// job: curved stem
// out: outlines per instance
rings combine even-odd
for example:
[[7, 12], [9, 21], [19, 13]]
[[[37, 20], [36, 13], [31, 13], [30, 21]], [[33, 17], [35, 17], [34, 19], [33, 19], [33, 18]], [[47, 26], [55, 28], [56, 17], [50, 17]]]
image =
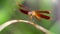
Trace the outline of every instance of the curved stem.
[[32, 25], [43, 32], [47, 34], [48, 34], [52, 33], [43, 27], [32, 22], [25, 20], [12, 20], [10, 21], [3, 23], [5, 24], [0, 25], [0, 31], [4, 30], [3, 29], [11, 24], [18, 22], [24, 22]]

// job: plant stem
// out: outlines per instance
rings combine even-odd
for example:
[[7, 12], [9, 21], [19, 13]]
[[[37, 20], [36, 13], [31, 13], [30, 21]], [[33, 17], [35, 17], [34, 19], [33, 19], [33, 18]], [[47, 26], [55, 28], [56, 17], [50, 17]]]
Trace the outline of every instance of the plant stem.
[[18, 22], [22, 22], [33, 25], [35, 27], [43, 32], [47, 34], [48, 34], [52, 33], [51, 34], [53, 33], [43, 27], [39, 25], [29, 21], [25, 20], [12, 20], [10, 21], [3, 23], [5, 24], [0, 25], [0, 31], [4, 30], [3, 29], [11, 24]]

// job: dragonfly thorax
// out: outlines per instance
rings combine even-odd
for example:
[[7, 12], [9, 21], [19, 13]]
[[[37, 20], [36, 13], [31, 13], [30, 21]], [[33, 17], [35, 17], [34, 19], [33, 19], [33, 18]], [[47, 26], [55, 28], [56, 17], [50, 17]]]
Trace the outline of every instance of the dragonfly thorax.
[[34, 16], [36, 15], [36, 12], [35, 11], [31, 11], [27, 14]]

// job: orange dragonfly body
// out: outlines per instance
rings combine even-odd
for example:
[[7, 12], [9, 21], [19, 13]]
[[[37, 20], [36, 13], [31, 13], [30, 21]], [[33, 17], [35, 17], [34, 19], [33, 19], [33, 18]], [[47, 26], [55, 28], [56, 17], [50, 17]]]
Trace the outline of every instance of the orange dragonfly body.
[[19, 4], [20, 7], [22, 7], [18, 10], [25, 14], [30, 15], [36, 17], [39, 21], [41, 17], [42, 18], [49, 20], [51, 19], [50, 16], [47, 16], [41, 13], [51, 14], [50, 13], [50, 11], [38, 10], [40, 11], [36, 10], [31, 10], [26, 7], [26, 6]]

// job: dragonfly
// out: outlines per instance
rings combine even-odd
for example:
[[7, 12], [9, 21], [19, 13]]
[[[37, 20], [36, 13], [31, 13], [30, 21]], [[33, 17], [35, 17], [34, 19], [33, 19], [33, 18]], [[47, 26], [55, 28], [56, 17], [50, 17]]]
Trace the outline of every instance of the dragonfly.
[[50, 20], [51, 18], [51, 17], [43, 14], [43, 13], [50, 14], [51, 12], [52, 11], [44, 10], [32, 10], [22, 4], [19, 4], [19, 8], [20, 6], [19, 11], [25, 14], [30, 16], [31, 20], [33, 16], [34, 17], [38, 20], [42, 20], [40, 19], [43, 18], [47, 20]]

